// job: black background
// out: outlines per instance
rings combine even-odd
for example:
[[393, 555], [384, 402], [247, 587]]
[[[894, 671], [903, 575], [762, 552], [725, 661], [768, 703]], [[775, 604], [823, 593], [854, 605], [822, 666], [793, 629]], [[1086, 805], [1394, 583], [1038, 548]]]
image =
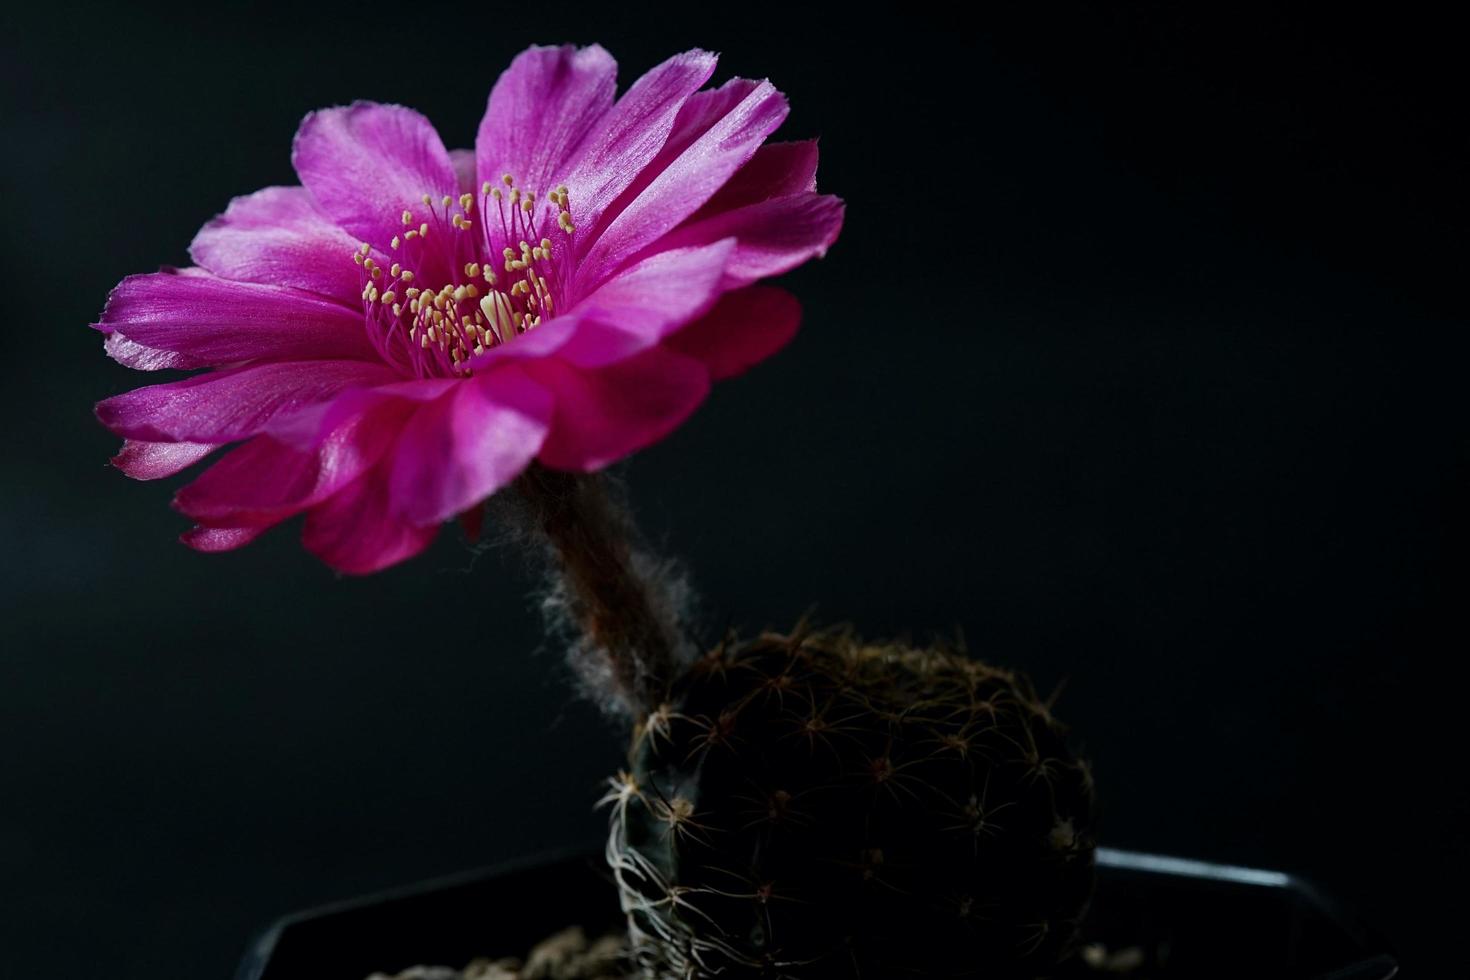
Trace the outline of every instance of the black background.
[[1106, 805], [1106, 844], [1303, 871], [1342, 895], [1399, 943], [1406, 965], [1447, 970], [1462, 952], [1467, 813], [1459, 664], [1466, 646], [1466, 147], [1464, 54], [1448, 24], [1332, 15], [1174, 12], [1171, 5], [988, 11], [971, 30], [917, 4], [869, 16], [769, 5], [426, 7], [32, 7], [3, 23], [3, 463], [0, 502], [0, 974], [18, 977], [227, 977], [249, 932], [278, 912], [597, 836], [590, 802], [620, 753], [540, 637], [530, 577], [509, 551], [475, 558], [454, 532], [416, 561], [363, 581], [336, 578], [282, 530], [230, 557], [197, 556], [178, 544], [168, 485], [132, 483], [104, 465], [116, 443], [90, 416], [93, 401], [146, 381], [105, 359], [88, 324], [122, 275], [183, 262], [189, 238], [234, 195], [292, 180], [288, 143], [305, 111], [358, 98], [403, 102], [427, 112], [451, 145], [468, 145], [496, 74], [528, 42], [601, 41], [621, 61], [623, 84], [674, 51], [697, 44], [724, 52], [720, 75], [771, 76], [794, 104], [784, 138], [822, 137], [822, 186], [849, 201], [847, 228], [828, 258], [787, 277], [808, 311], [795, 345], [746, 377], [721, 386], [691, 422], [626, 469], [646, 530], [692, 566], [712, 625], [786, 626], [810, 604], [873, 635], [965, 631], [974, 652], [1068, 687], [1060, 705], [1094, 762]]

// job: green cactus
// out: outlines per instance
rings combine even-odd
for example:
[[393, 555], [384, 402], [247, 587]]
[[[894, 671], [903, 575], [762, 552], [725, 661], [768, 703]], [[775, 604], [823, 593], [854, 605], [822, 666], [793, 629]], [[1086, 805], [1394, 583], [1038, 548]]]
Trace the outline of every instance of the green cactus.
[[1063, 729], [1024, 678], [953, 651], [864, 644], [846, 632], [799, 630], [791, 636], [768, 634], [744, 643], [729, 639], [695, 662], [673, 687], [671, 697], [636, 726], [628, 770], [612, 781], [608, 859], [618, 882], [641, 974], [659, 980], [716, 977], [860, 978], [1042, 977], [1068, 952], [1093, 886], [1093, 790], [1087, 765], [1068, 752]]

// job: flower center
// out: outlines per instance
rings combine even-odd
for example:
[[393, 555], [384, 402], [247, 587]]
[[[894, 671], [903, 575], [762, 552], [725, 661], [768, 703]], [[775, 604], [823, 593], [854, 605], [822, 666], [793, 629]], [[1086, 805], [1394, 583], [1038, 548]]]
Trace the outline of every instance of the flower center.
[[512, 174], [501, 179], [504, 189], [485, 181], [478, 199], [470, 193], [436, 202], [429, 193], [422, 196], [423, 210], [404, 210], [400, 218], [405, 229], [384, 246], [363, 242], [352, 257], [362, 270], [362, 298], [369, 337], [385, 361], [416, 377], [468, 376], [471, 358], [511, 341], [552, 317], [564, 301], [571, 278], [573, 225], [566, 186], [557, 187], [542, 202], [534, 191], [517, 188]]

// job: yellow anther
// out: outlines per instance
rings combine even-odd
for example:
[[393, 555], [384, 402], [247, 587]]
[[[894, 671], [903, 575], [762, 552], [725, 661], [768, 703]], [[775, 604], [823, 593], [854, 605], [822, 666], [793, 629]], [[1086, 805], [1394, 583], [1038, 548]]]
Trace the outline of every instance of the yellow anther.
[[568, 195], [568, 189], [566, 185], [560, 185], [556, 188], [558, 195], [564, 198]]
[[401, 277], [404, 282], [412, 282], [414, 279], [414, 273], [408, 270], [403, 270]]
[[401, 241], [399, 237], [395, 235], [391, 240], [391, 247], [395, 250], [400, 247]]
[[402, 213], [401, 219], [403, 224], [410, 227], [413, 223], [413, 216], [410, 210], [405, 209]]
[[465, 218], [460, 219], [459, 227], [463, 230], [467, 230], [471, 228], [473, 224], [472, 220]]
[[418, 236], [418, 230], [411, 230], [405, 233], [405, 239], [412, 239]]
[[368, 256], [371, 250], [369, 243], [364, 242], [359, 245], [359, 252], [363, 257]]
[[503, 199], [503, 194], [499, 188], [493, 188], [491, 192], [491, 196], [498, 201]]
[[353, 255], [353, 259], [356, 264], [361, 265], [363, 264], [364, 258], [361, 253], [354, 251]]
[[501, 179], [504, 184], [508, 187], [514, 186], [514, 179], [512, 175], [506, 172]]
[[552, 247], [551, 239], [543, 237], [539, 243], [541, 248], [545, 251], [549, 253]]
[[558, 224], [563, 230], [569, 234], [575, 230], [575, 226], [572, 222], [570, 212], [565, 209], [558, 214]]
[[442, 199], [441, 203], [443, 207], [447, 209], [451, 206], [453, 202], [453, 198], [447, 195], [445, 195]]
[[427, 192], [421, 196], [421, 200], [424, 205], [432, 206], [432, 198]]
[[517, 188], [512, 188], [509, 198], [513, 205], [519, 202], [521, 198], [521, 191]]
[[371, 271], [371, 275], [375, 278], [382, 278], [382, 271], [381, 267], [374, 266]]
[[393, 313], [395, 317], [401, 316], [403, 308], [400, 304], [395, 303], [392, 307]]
[[474, 196], [468, 193], [465, 193], [460, 196], [459, 201], [461, 207], [465, 212], [469, 212], [473, 208], [474, 202]]
[[467, 294], [465, 286], [458, 286], [454, 291], [452, 295], [455, 302], [459, 302], [465, 299]]
[[485, 181], [482, 183], [481, 192], [482, 196], [487, 196], [491, 194], [493, 188], [490, 181]]
[[394, 277], [398, 277], [402, 271], [401, 266], [397, 263], [393, 263], [390, 268], [390, 274]]
[[479, 288], [472, 283], [465, 285], [463, 288], [467, 296], [472, 299], [478, 297], [479, 293]]
[[487, 283], [493, 286], [496, 282], [496, 276], [492, 269], [488, 265], [483, 268], [483, 277]]
[[524, 212], [528, 214], [532, 212], [534, 203], [532, 198], [528, 197], [522, 201], [521, 205]]
[[429, 226], [426, 222], [420, 224], [418, 231], [420, 236], [427, 236], [429, 230]]
[[395, 292], [389, 289], [382, 294], [382, 301], [386, 304], [391, 304], [397, 299]]
[[[405, 294], [410, 298], [413, 298], [419, 296], [420, 290], [416, 287], [410, 287], [405, 290]], [[405, 281], [407, 281], [407, 277], [405, 275]]]

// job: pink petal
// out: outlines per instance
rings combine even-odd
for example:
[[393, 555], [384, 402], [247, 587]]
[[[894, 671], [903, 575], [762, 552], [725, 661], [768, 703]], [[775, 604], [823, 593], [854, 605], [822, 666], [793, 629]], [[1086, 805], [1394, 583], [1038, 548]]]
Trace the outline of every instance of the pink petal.
[[292, 361], [261, 364], [197, 375], [180, 381], [137, 389], [101, 402], [95, 407], [99, 420], [112, 431], [134, 439], [222, 443], [240, 440], [263, 431], [275, 416], [328, 400], [348, 387], [377, 385], [399, 380], [396, 374], [384, 365], [361, 361]]
[[510, 367], [461, 382], [448, 394], [420, 409], [404, 429], [394, 454], [389, 485], [393, 512], [416, 525], [437, 524], [482, 501], [519, 475], [536, 456], [549, 430], [554, 405], [549, 392], [528, 378], [520, 368]]
[[580, 150], [612, 107], [616, 86], [616, 63], [604, 49], [596, 45], [580, 49], [567, 45], [559, 47], [532, 47], [518, 56], [498, 80], [491, 93], [476, 138], [479, 181], [498, 182], [505, 173], [513, 174], [520, 186], [544, 194], [567, 178]]
[[822, 256], [838, 236], [843, 223], [844, 203], [832, 195], [801, 194], [744, 206], [683, 225], [655, 243], [654, 249], [693, 247], [734, 237], [739, 241], [725, 269], [724, 288], [732, 290], [760, 279], [781, 274], [813, 258]]
[[460, 193], [470, 192], [479, 197], [476, 181], [476, 169], [477, 163], [474, 151], [470, 149], [455, 149], [448, 152], [456, 177], [457, 186]]
[[399, 410], [406, 416], [414, 411], [417, 403], [434, 401], [459, 384], [460, 379], [442, 378], [425, 378], [381, 384], [370, 388], [350, 388], [330, 401], [318, 403], [294, 412], [283, 412], [274, 417], [264, 431], [280, 441], [299, 449], [316, 449], [342, 426], [362, 414], [385, 410], [385, 403], [397, 401]]
[[[582, 321], [558, 351], [556, 356], [582, 367], [599, 367], [630, 356], [656, 345], [660, 339], [707, 311], [718, 298], [720, 284], [736, 244], [733, 238], [689, 248], [661, 251], [624, 270], [577, 304], [571, 313]], [[537, 329], [554, 328], [554, 321]]]
[[774, 198], [815, 191], [818, 159], [818, 146], [815, 140], [808, 141], [765, 143], [694, 216], [695, 220], [720, 212]]
[[174, 507], [202, 524], [220, 527], [244, 527], [275, 523], [323, 500], [356, 479], [389, 451], [412, 411], [412, 402], [385, 398], [337, 427], [314, 450], [300, 450], [266, 435], [257, 436], [224, 456], [175, 496]]
[[456, 175], [448, 154], [436, 131], [423, 115], [401, 106], [361, 102], [311, 113], [303, 121], [294, 139], [292, 161], [298, 175], [323, 211], [354, 237], [386, 250], [391, 237], [401, 232], [403, 210], [425, 211], [420, 198], [427, 193], [436, 201], [443, 195], [458, 196]]
[[[188, 369], [207, 366], [207, 362], [198, 361], [176, 352], [159, 350], [138, 344], [118, 332], [108, 332], [104, 340], [104, 350], [107, 355], [122, 365], [136, 370], [151, 371], [170, 369]], [[97, 324], [100, 329], [107, 329], [103, 325]]]
[[362, 288], [361, 269], [351, 260], [358, 243], [320, 211], [305, 187], [270, 187], [247, 196], [235, 198], [224, 213], [204, 226], [189, 247], [194, 263], [225, 279], [294, 287], [328, 296], [357, 306]]
[[375, 572], [416, 555], [426, 548], [438, 533], [439, 525], [416, 526], [390, 513], [387, 466], [377, 466], [362, 478], [345, 487], [308, 512], [301, 538], [306, 549], [334, 568], [344, 573], [361, 575]]
[[[646, 170], [646, 176], [633, 184], [610, 210], [617, 212], [591, 244], [578, 270], [578, 283], [586, 290], [608, 278], [622, 263], [672, 229], [700, 207], [752, 156], [761, 143], [784, 119], [789, 111], [784, 97], [765, 81], [739, 87], [728, 85], [712, 93], [698, 93], [687, 101], [666, 147]], [[708, 117], [715, 117], [711, 124], [703, 125]]]
[[765, 286], [752, 286], [723, 295], [716, 307], [699, 320], [667, 339], [663, 346], [703, 362], [713, 380], [721, 380], [737, 375], [784, 347], [795, 336], [802, 312], [796, 299], [784, 290]]
[[181, 542], [193, 549], [205, 553], [218, 553], [234, 550], [250, 543], [270, 528], [267, 526], [224, 528], [208, 527], [200, 525], [185, 532], [180, 536]]
[[281, 359], [378, 359], [367, 337], [361, 312], [316, 295], [287, 288], [229, 281], [208, 275], [162, 272], [127, 277], [111, 293], [99, 324], [101, 330], [123, 334], [131, 344], [178, 354], [177, 358], [158, 367], [191, 367], [229, 363], [258, 358]]
[[154, 480], [174, 475], [206, 457], [210, 453], [219, 448], [218, 444], [183, 442], [152, 442], [128, 439], [111, 463], [129, 477], [138, 480]]
[[553, 359], [527, 364], [528, 372], [555, 395], [556, 410], [551, 431], [537, 458], [553, 468], [578, 471], [596, 470], [661, 438], [679, 424], [702, 402], [709, 389], [708, 371], [697, 361], [657, 346], [633, 358], [595, 371], [583, 371]]
[[577, 223], [592, 227], [597, 217], [638, 176], [665, 144], [681, 107], [712, 75], [718, 58], [709, 52], [694, 50], [673, 56], [638, 79], [618, 101], [593, 134], [574, 172], [562, 181], [570, 185]]

